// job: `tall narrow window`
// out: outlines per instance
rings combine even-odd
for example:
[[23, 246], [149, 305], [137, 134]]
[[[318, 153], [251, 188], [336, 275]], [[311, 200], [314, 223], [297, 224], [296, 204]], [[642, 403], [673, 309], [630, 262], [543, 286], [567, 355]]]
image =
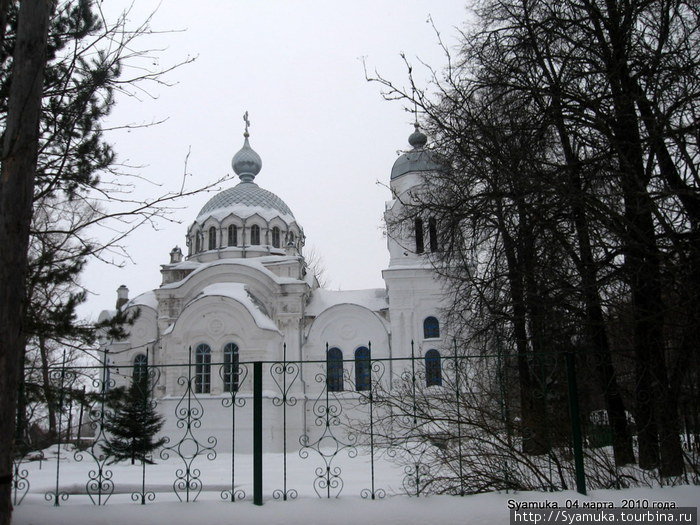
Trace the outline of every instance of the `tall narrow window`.
[[424, 240], [423, 221], [419, 218], [415, 218], [415, 230], [416, 252], [418, 254], [424, 253]]
[[429, 220], [429, 243], [431, 252], [437, 252], [438, 250], [437, 227], [436, 220], [433, 216]]
[[209, 228], [208, 249], [212, 250], [216, 249], [216, 229], [215, 227], [211, 227]]
[[195, 356], [195, 393], [209, 393], [211, 385], [211, 348], [206, 344], [201, 344], [196, 347]]
[[224, 347], [224, 361], [223, 372], [224, 392], [237, 392], [239, 387], [239, 347], [234, 343], [227, 343]]
[[200, 252], [201, 248], [200, 236], [198, 232], [196, 233], [195, 234], [195, 253], [196, 253]]
[[355, 382], [357, 391], [364, 391], [370, 389], [371, 373], [371, 357], [369, 348], [363, 346], [356, 349], [355, 354]]
[[425, 370], [426, 386], [442, 386], [441, 360], [440, 352], [434, 349], [429, 349], [425, 355]]
[[133, 382], [143, 386], [147, 382], [148, 368], [148, 360], [146, 354], [139, 354], [135, 356], [133, 363], [133, 369], [132, 378]]
[[334, 392], [343, 391], [344, 388], [343, 383], [343, 356], [342, 351], [338, 348], [334, 347], [327, 350], [327, 385], [328, 391]]
[[253, 225], [251, 228], [251, 239], [250, 244], [253, 245], [260, 245], [260, 227], [257, 225]]
[[295, 237], [294, 232], [290, 231], [289, 231], [288, 236], [288, 243], [293, 244], [295, 243]]
[[431, 316], [426, 318], [425, 319], [423, 325], [425, 339], [435, 338], [439, 338], [440, 334], [439, 321], [435, 317]]
[[238, 231], [237, 226], [231, 224], [228, 228], [228, 246], [237, 246], [238, 244]]
[[278, 248], [280, 247], [280, 229], [277, 227], [273, 227], [272, 232], [272, 243], [273, 247]]

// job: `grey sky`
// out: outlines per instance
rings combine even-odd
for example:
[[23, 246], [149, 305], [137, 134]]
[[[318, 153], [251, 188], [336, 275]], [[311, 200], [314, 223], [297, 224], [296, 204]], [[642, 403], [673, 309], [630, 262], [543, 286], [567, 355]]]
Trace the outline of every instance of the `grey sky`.
[[[120, 161], [144, 166], [139, 175], [163, 186], [140, 184], [139, 194], [151, 195], [180, 186], [186, 153], [191, 146], [188, 169], [193, 178], [188, 185], [205, 184], [231, 171], [231, 158], [243, 143], [243, 111], [250, 111], [250, 145], [262, 156], [263, 168], [255, 182], [284, 199], [307, 234], [307, 249], [312, 247], [322, 256], [331, 288], [353, 289], [383, 286], [381, 270], [389, 263], [381, 227], [384, 202], [391, 197], [386, 186], [398, 150], [407, 148], [412, 118], [399, 103], [384, 102], [378, 84], [365, 81], [361, 57], [365, 57], [368, 68], [405, 85], [407, 76], [399, 53], [403, 52], [418, 67], [418, 57], [439, 69], [446, 62], [428, 18], [430, 14], [448, 46], [454, 46], [468, 12], [460, 0], [446, 1], [426, 0], [284, 1], [200, 0], [195, 3], [178, 0], [165, 0], [151, 23], [154, 29], [183, 29], [187, 31], [152, 37], [142, 46], [165, 48], [158, 61], [162, 67], [192, 55], [198, 59], [167, 77], [177, 85], [150, 89], [157, 98], [120, 99], [109, 123], [114, 124], [138, 123], [167, 118], [167, 122], [149, 129], [113, 132], [107, 137], [115, 146]], [[132, 296], [160, 285], [159, 265], [167, 262], [170, 249], [177, 244], [185, 251], [184, 234], [212, 193], [189, 198], [172, 217], [182, 224], [161, 222], [157, 232], [145, 227], [124, 243], [133, 260], [120, 269], [92, 262], [83, 276], [83, 283], [96, 294], [80, 312], [93, 317], [103, 308], [113, 308], [118, 285], [127, 284]], [[157, 6], [157, 2], [138, 0], [130, 18], [136, 23]], [[122, 2], [104, 2], [104, 9], [116, 9]], [[428, 79], [424, 69], [417, 78]]]

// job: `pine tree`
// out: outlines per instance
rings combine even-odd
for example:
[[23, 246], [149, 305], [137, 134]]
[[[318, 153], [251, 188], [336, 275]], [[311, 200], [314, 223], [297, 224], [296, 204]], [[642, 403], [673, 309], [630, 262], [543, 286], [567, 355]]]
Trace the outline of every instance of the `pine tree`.
[[136, 377], [133, 381], [126, 394], [123, 398], [114, 400], [115, 410], [104, 425], [109, 436], [103, 445], [103, 449], [106, 455], [111, 457], [110, 464], [130, 458], [133, 465], [138, 460], [148, 463], [154, 463], [147, 456], [166, 442], [165, 438], [156, 439], [156, 435], [164, 424], [164, 418], [155, 411], [155, 405], [151, 400], [150, 382], [147, 377], [141, 378]]

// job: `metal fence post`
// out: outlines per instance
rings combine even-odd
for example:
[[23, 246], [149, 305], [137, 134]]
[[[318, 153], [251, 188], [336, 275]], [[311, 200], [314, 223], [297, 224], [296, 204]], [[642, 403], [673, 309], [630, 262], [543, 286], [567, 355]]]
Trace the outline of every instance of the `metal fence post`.
[[565, 356], [566, 362], [569, 405], [575, 466], [576, 484], [577, 492], [586, 496], [586, 484], [584, 466], [582, 433], [581, 428], [579, 408], [574, 355], [570, 352], [566, 352]]
[[263, 505], [263, 447], [262, 443], [263, 437], [263, 427], [262, 418], [263, 414], [262, 395], [262, 362], [257, 361], [253, 363], [253, 504], [258, 505]]

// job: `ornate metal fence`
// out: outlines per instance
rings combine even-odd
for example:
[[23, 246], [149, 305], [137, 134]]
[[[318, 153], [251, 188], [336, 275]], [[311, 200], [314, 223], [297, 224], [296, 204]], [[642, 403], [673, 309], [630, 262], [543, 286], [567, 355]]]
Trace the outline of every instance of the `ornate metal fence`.
[[[72, 499], [102, 505], [123, 497], [144, 505], [155, 500], [195, 501], [201, 497], [236, 502], [251, 500], [259, 504], [267, 497], [284, 500], [310, 495], [329, 498], [351, 493], [372, 500], [399, 493], [417, 497], [435, 493], [461, 495], [485, 491], [520, 489], [558, 490], [575, 488], [585, 494], [586, 485], [620, 487], [630, 483], [631, 470], [615, 468], [610, 449], [597, 443], [587, 424], [596, 406], [588, 400], [582, 408], [573, 354], [531, 357], [532, 381], [525, 385], [520, 381], [517, 355], [462, 355], [456, 345], [449, 355], [437, 353], [390, 359], [371, 359], [371, 344], [352, 361], [287, 361], [286, 348], [280, 362], [193, 362], [191, 349], [187, 364], [113, 366], [106, 355], [98, 366], [68, 366], [65, 361], [50, 370], [49, 379], [57, 416], [55, 436], [35, 436], [42, 424], [19, 415], [13, 485], [14, 505], [39, 495], [56, 506]], [[148, 386], [142, 409], [159, 412], [166, 420], [154, 441], [163, 440], [156, 449], [133, 455], [131, 461], [116, 462], [105, 450], [115, 416], [123, 406], [114, 400], [138, 379]], [[47, 409], [34, 400], [33, 417], [39, 421]]]

